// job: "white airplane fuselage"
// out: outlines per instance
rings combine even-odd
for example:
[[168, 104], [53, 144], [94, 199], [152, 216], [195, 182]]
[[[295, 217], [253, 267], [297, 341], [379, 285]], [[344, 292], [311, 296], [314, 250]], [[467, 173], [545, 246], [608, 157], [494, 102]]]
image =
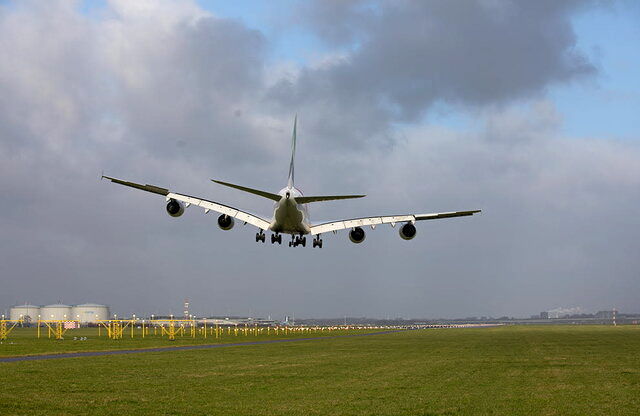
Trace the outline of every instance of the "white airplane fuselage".
[[306, 204], [298, 204], [295, 199], [303, 196], [302, 192], [293, 186], [287, 186], [277, 193], [283, 197], [274, 205], [274, 214], [272, 222], [269, 227], [272, 232], [296, 235], [309, 234], [310, 230], [308, 210]]

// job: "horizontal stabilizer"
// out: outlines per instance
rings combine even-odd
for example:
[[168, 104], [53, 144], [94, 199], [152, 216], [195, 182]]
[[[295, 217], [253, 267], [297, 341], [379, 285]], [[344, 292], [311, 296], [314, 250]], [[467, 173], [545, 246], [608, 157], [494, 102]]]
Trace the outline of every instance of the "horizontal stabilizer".
[[297, 197], [296, 202], [300, 204], [304, 204], [314, 202], [326, 201], [337, 200], [348, 199], [361, 198], [367, 195], [335, 195], [333, 196], [315, 196]]
[[271, 193], [264, 191], [246, 187], [225, 182], [217, 180], [211, 179], [214, 182], [226, 186], [246, 192], [261, 196], [265, 198], [270, 199], [274, 201], [278, 201], [282, 198], [280, 195]]

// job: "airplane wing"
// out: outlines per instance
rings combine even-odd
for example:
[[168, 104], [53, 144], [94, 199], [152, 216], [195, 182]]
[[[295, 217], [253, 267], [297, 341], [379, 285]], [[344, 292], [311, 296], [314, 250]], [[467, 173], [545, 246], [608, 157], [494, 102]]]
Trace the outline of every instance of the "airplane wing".
[[236, 219], [252, 225], [264, 230], [269, 229], [270, 223], [264, 219], [249, 213], [216, 202], [182, 194], [172, 192], [167, 189], [147, 184], [143, 185], [114, 178], [102, 175], [102, 177], [115, 183], [154, 193], [165, 196], [166, 200], [174, 199], [183, 202], [186, 207], [193, 205], [198, 206], [204, 209], [206, 213], [212, 211], [227, 215]]
[[396, 223], [412, 222], [426, 220], [468, 216], [481, 212], [481, 210], [472, 210], [470, 211], [464, 211], [437, 213], [413, 215], [387, 216], [371, 217], [343, 220], [315, 225], [310, 227], [310, 234], [315, 235], [332, 231], [335, 231], [357, 227], [370, 226], [374, 227], [379, 224], [390, 224], [394, 227]]

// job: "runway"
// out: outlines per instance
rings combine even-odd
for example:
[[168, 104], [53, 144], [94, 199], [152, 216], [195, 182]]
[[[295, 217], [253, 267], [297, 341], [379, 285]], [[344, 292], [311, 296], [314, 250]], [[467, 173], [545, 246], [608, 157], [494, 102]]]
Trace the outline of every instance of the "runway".
[[185, 350], [198, 350], [218, 348], [249, 346], [268, 344], [297, 342], [306, 341], [358, 337], [388, 334], [407, 331], [409, 329], [400, 329], [398, 330], [393, 330], [360, 334], [312, 337], [289, 339], [282, 339], [259, 341], [218, 344], [193, 345], [181, 346], [153, 347], [148, 348], [116, 350], [94, 351], [63, 353], [32, 355], [9, 357], [0, 357], [0, 363], [47, 360], [56, 359], [106, 356], [156, 352], [182, 351]]

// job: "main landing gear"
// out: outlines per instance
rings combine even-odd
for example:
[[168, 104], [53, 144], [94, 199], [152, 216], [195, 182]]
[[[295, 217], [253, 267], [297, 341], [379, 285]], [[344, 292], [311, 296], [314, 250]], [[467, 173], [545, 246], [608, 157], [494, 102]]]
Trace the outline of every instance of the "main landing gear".
[[297, 247], [298, 245], [302, 245], [304, 248], [306, 245], [306, 237], [304, 236], [293, 236], [292, 234], [292, 239], [289, 243], [289, 246], [292, 247]]
[[277, 242], [279, 244], [283, 243], [282, 242], [282, 235], [278, 233], [274, 234], [271, 234], [271, 243], [274, 244]]
[[[295, 247], [299, 246], [306, 247], [306, 236], [300, 235], [292, 235], [292, 239], [289, 243], [289, 247]], [[282, 234], [278, 233], [274, 233], [270, 235], [271, 244], [276, 244], [274, 243], [282, 244]], [[315, 249], [315, 247], [322, 248], [323, 242], [319, 235], [314, 237], [312, 241], [312, 245]], [[256, 242], [260, 242], [265, 243], [266, 239], [266, 235], [262, 229], [260, 232], [256, 233]]]

